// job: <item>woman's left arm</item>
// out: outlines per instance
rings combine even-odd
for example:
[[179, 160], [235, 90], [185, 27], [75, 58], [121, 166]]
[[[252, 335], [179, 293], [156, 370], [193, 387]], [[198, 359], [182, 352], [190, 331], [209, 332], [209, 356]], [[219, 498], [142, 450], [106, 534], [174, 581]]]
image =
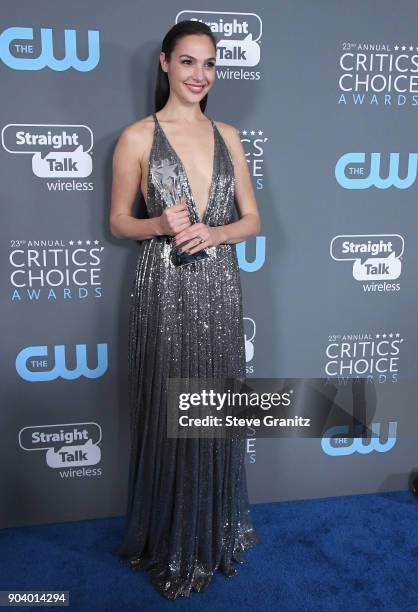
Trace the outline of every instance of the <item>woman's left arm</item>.
[[238, 133], [235, 127], [227, 124], [223, 124], [223, 137], [229, 149], [234, 166], [235, 182], [235, 199], [240, 216], [239, 220], [226, 225], [212, 227], [211, 230], [218, 234], [219, 240], [219, 244], [224, 243], [237, 243], [256, 235], [260, 232], [260, 217], [257, 205], [254, 191], [243, 146]]

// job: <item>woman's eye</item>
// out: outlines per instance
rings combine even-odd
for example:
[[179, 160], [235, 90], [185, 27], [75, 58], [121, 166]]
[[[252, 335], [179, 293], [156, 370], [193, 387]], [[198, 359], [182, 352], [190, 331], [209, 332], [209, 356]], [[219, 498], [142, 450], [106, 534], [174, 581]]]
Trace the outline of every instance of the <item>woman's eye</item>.
[[[215, 66], [215, 63], [213, 62], [208, 62], [206, 65], [211, 68]], [[181, 61], [181, 63], [185, 63], [190, 64], [191, 62], [191, 60], [187, 59], [185, 59]]]

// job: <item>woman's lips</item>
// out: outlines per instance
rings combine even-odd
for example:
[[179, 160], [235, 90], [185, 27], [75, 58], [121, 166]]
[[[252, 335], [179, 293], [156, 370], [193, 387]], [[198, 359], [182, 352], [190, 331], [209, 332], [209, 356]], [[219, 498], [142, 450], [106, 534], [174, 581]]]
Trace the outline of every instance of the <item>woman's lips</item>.
[[185, 83], [189, 90], [195, 93], [200, 93], [204, 88], [204, 86], [203, 85], [197, 86], [189, 83]]

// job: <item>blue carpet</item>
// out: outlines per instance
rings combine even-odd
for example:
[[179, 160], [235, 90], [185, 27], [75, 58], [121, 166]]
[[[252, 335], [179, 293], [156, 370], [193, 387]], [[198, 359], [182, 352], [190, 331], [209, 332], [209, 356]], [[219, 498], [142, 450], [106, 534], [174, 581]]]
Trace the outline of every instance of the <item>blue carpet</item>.
[[[262, 544], [245, 552], [246, 563], [238, 566], [239, 575], [228, 578], [217, 572], [204, 593], [192, 592], [191, 597], [169, 602], [156, 592], [145, 572], [134, 572], [110, 552], [120, 542], [123, 526], [123, 517], [0, 530], [1, 551], [0, 590], [70, 590], [70, 609], [80, 611], [183, 610], [215, 611], [235, 609], [239, 611], [256, 610], [281, 612], [330, 611], [418, 611], [418, 501], [409, 491], [253, 505], [251, 513]], [[18, 609], [32, 610], [39, 609], [32, 606]]]

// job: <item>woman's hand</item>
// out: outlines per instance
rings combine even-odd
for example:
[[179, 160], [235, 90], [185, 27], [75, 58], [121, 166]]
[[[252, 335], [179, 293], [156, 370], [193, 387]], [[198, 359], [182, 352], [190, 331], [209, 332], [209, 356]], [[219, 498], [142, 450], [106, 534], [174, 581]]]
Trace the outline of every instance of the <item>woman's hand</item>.
[[219, 245], [222, 241], [220, 227], [212, 227], [200, 222], [198, 223], [192, 224], [187, 228], [182, 230], [176, 234], [174, 244], [178, 246], [185, 242], [190, 240], [191, 241], [179, 248], [180, 252], [186, 252], [190, 254], [196, 253], [207, 247]]
[[159, 222], [161, 234], [172, 236], [189, 227], [191, 224], [188, 212], [188, 208], [186, 203], [185, 198], [181, 198], [175, 205], [165, 208], [159, 218]]

